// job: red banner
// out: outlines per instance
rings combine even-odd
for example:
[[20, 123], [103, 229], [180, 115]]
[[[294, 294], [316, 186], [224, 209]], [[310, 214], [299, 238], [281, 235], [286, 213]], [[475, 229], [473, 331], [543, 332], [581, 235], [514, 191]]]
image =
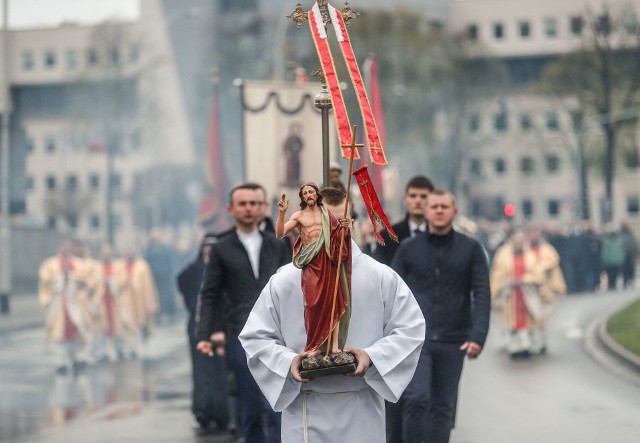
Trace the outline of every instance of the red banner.
[[368, 173], [368, 164], [352, 172], [356, 179], [369, 216], [372, 223], [377, 240], [379, 244], [384, 245], [384, 241], [379, 232], [379, 225], [383, 225], [387, 230], [391, 239], [398, 243], [398, 238], [391, 225], [383, 209]]
[[[350, 150], [344, 146], [351, 145], [351, 127], [337, 76], [333, 59], [328, 43], [323, 21], [317, 5], [309, 12], [308, 20], [313, 38], [320, 61], [325, 79], [331, 95], [334, 114], [343, 158], [350, 158]], [[360, 159], [359, 154], [356, 152], [354, 159]]]

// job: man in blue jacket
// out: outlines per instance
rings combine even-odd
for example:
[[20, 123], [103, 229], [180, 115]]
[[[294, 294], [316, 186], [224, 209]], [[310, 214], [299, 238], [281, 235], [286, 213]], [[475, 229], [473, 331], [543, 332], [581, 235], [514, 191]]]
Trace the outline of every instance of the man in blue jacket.
[[452, 224], [457, 212], [454, 196], [445, 190], [435, 190], [427, 197], [426, 212], [428, 232], [408, 239], [401, 243], [394, 258], [392, 266], [410, 287], [425, 317], [427, 327], [425, 341], [414, 377], [403, 395], [403, 411], [402, 438], [394, 441], [413, 442], [448, 442], [455, 417], [457, 393], [465, 355], [474, 360], [481, 352], [488, 332], [490, 311], [490, 298], [488, 268], [486, 257], [479, 242], [453, 230]]

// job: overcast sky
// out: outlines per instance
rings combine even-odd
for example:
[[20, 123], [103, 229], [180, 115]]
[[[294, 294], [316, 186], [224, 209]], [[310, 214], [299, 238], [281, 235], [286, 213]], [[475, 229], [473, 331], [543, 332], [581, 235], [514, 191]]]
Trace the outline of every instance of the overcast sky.
[[[9, 28], [24, 28], [56, 26], [63, 22], [74, 22], [80, 24], [88, 24], [100, 22], [108, 18], [133, 19], [139, 17], [139, 0], [0, 0], [0, 5], [5, 1], [9, 1]], [[3, 9], [0, 7], [0, 23], [3, 23]]]

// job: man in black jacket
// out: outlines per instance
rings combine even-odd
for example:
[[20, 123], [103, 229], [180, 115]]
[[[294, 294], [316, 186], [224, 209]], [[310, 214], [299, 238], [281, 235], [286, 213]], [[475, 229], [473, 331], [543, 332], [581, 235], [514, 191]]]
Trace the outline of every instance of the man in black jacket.
[[[397, 235], [399, 243], [406, 238], [412, 237], [418, 232], [426, 232], [427, 228], [427, 224], [424, 211], [427, 198], [430, 192], [434, 190], [433, 182], [428, 178], [422, 175], [418, 175], [410, 179], [405, 188], [405, 194], [403, 200], [404, 205], [407, 211], [405, 219], [391, 226]], [[389, 235], [386, 229], [381, 232], [385, 245], [383, 246], [376, 246], [373, 256], [377, 261], [390, 266], [399, 244], [390, 239]]]
[[458, 386], [465, 354], [469, 359], [475, 359], [481, 352], [488, 332], [490, 311], [490, 297], [487, 259], [479, 242], [452, 230], [452, 223], [457, 213], [454, 196], [443, 190], [432, 191], [427, 200], [426, 215], [429, 225], [429, 232], [404, 241], [399, 247], [392, 266], [405, 281], [413, 292], [425, 317], [427, 327], [425, 341], [415, 375], [403, 395], [403, 439], [394, 441], [415, 442], [448, 442], [455, 415]]
[[[225, 353], [236, 378], [240, 407], [242, 434], [246, 442], [280, 442], [280, 416], [272, 410], [249, 372], [244, 351], [237, 338], [262, 289], [279, 267], [289, 262], [290, 258], [283, 244], [274, 235], [260, 231], [257, 226], [258, 216], [261, 204], [252, 186], [241, 185], [231, 190], [228, 210], [235, 220], [236, 229], [220, 240], [213, 248], [205, 271], [201, 295], [200, 319], [197, 326], [198, 351], [208, 355]], [[263, 433], [262, 418], [265, 413], [267, 418], [267, 436]]]

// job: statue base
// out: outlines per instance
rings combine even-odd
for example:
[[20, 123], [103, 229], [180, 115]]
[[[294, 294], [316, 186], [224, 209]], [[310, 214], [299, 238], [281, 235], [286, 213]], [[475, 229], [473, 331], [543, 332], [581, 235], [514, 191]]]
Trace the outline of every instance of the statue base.
[[326, 356], [320, 355], [316, 357], [309, 357], [302, 359], [299, 369], [301, 378], [308, 379], [331, 375], [342, 375], [355, 372], [357, 365], [355, 357], [353, 354], [344, 351]]

